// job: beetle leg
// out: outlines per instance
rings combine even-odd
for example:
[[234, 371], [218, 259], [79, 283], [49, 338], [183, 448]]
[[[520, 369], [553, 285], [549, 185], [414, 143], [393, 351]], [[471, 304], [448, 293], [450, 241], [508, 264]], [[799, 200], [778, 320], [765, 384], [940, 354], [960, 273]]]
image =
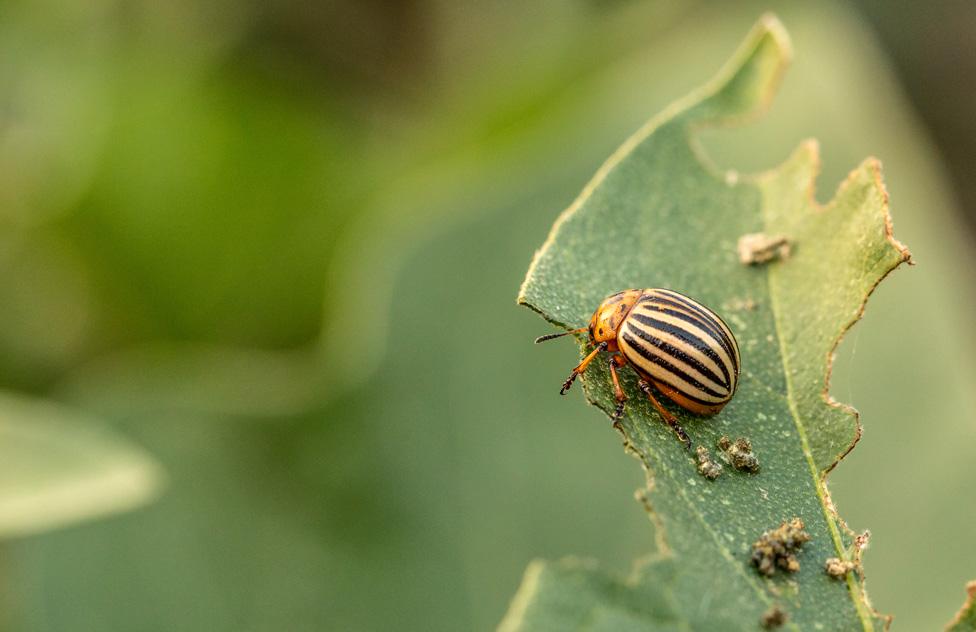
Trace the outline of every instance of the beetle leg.
[[565, 394], [570, 388], [575, 380], [586, 368], [598, 354], [600, 352], [606, 350], [608, 346], [608, 342], [602, 342], [577, 365], [572, 371], [570, 375], [563, 384], [560, 390], [560, 394]]
[[609, 362], [609, 367], [614, 388], [614, 393], [617, 405], [612, 417], [615, 426], [623, 415], [625, 403], [627, 398], [621, 387], [616, 370], [617, 366], [622, 366], [626, 361], [620, 356], [615, 355], [610, 357]]
[[690, 439], [674, 415], [665, 409], [657, 400], [654, 396], [651, 386], [646, 380], [642, 379], [638, 381], [638, 386], [643, 393], [648, 396], [649, 400], [665, 421], [674, 431], [686, 448], [691, 449], [691, 444]]

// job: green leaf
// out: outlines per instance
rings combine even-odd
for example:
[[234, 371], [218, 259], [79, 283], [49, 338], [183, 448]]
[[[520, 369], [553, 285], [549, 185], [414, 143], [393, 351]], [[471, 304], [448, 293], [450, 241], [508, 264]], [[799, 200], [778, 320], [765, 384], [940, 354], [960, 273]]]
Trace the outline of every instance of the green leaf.
[[0, 539], [44, 531], [80, 521], [127, 510], [143, 504], [153, 497], [160, 487], [161, 473], [157, 465], [141, 450], [94, 422], [54, 404], [0, 394]]
[[[791, 55], [788, 36], [774, 17], [762, 18], [724, 70], [713, 81], [652, 119], [607, 161], [574, 204], [559, 219], [529, 269], [518, 301], [567, 329], [583, 325], [604, 297], [623, 288], [666, 287], [685, 293], [716, 309], [732, 326], [742, 351], [742, 372], [737, 395], [719, 415], [704, 420], [675, 409], [695, 444], [713, 448], [721, 435], [749, 437], [763, 466], [756, 476], [731, 470], [713, 482], [698, 476], [692, 458], [635, 388], [635, 376], [623, 370], [629, 410], [619, 426], [626, 448], [641, 461], [649, 476], [643, 499], [658, 530], [659, 552], [672, 560], [676, 572], [656, 589], [670, 594], [680, 621], [696, 629], [755, 629], [762, 614], [776, 604], [789, 614], [790, 625], [802, 629], [871, 629], [885, 620], [871, 609], [864, 593], [859, 542], [834, 512], [824, 477], [857, 442], [861, 431], [855, 410], [832, 401], [827, 392], [832, 354], [843, 333], [861, 316], [867, 296], [887, 273], [910, 258], [907, 250], [893, 238], [878, 161], [868, 158], [847, 177], [830, 203], [820, 207], [812, 197], [819, 164], [816, 143], [807, 141], [779, 168], [751, 177], [720, 171], [703, 158], [693, 136], [698, 128], [739, 122], [767, 106]], [[802, 518], [812, 538], [799, 555], [801, 569], [790, 576], [760, 577], [749, 565], [750, 546], [764, 532], [795, 516]], [[548, 581], [531, 591], [524, 585], [505, 623], [511, 629], [542, 629], [559, 615], [546, 588], [569, 590], [565, 581]], [[788, 236], [793, 246], [790, 257], [759, 266], [741, 264], [736, 253], [738, 239], [749, 232]], [[594, 362], [583, 377], [587, 401], [609, 413], [615, 407], [605, 362]], [[823, 572], [826, 558], [853, 560], [858, 568], [841, 581]], [[587, 599], [602, 606], [612, 595], [589, 588]], [[590, 617], [581, 615], [562, 628], [581, 627]], [[645, 629], [657, 629], [658, 622], [648, 617]]]
[[682, 629], [670, 595], [662, 588], [674, 575], [674, 567], [670, 559], [652, 559], [640, 564], [633, 577], [627, 580], [621, 580], [599, 572], [594, 563], [573, 559], [567, 559], [556, 563], [533, 562], [526, 571], [522, 587], [505, 619], [499, 627], [500, 632], [523, 629], [560, 631], [577, 628], [582, 621], [586, 621], [588, 630], [614, 632], [629, 630], [647, 630], [662, 631]]
[[967, 591], [967, 599], [963, 606], [946, 628], [947, 632], [969, 632], [976, 631], [976, 580], [969, 582], [966, 587]]

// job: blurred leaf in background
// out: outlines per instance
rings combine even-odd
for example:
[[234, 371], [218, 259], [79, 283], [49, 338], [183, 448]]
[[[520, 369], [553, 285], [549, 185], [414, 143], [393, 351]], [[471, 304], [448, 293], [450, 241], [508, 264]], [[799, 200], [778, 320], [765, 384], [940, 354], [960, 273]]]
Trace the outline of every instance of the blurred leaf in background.
[[9, 538], [51, 529], [79, 520], [130, 509], [153, 497], [160, 486], [161, 476], [157, 466], [140, 450], [106, 432], [98, 423], [72, 414], [60, 407], [3, 394], [0, 398], [0, 461], [3, 475], [0, 479], [0, 538]]
[[[167, 472], [166, 494], [144, 511], [0, 544], [4, 624], [13, 630], [200, 629], [487, 629], [497, 624], [528, 560], [574, 552], [599, 558], [619, 570], [654, 546], [641, 511], [626, 491], [643, 478], [594, 410], [554, 396], [549, 379], [570, 360], [564, 349], [532, 347], [538, 320], [512, 306], [511, 294], [541, 236], [607, 154], [642, 121], [711, 73], [768, 4], [683, 2], [332, 2], [316, 8], [304, 3], [74, 3], [54, 0], [1, 6], [0, 139], [5, 187], [0, 197], [0, 386], [57, 399], [110, 421], [115, 430], [150, 453]], [[959, 224], [937, 159], [864, 24], [839, 3], [776, 3], [800, 54], [768, 119], [747, 130], [706, 134], [704, 143], [717, 163], [759, 170], [782, 161], [801, 138], [818, 137], [824, 153], [823, 198], [865, 154], [883, 158], [898, 232], [921, 264], [877, 295], [857, 333], [842, 347], [832, 388], [871, 420], [859, 449], [831, 476], [833, 498], [854, 528], [871, 527], [875, 535], [866, 559], [869, 594], [907, 630], [947, 621], [975, 561], [953, 527], [976, 519], [976, 508], [965, 505], [975, 427], [972, 246]], [[54, 86], [27, 100], [32, 84]]]

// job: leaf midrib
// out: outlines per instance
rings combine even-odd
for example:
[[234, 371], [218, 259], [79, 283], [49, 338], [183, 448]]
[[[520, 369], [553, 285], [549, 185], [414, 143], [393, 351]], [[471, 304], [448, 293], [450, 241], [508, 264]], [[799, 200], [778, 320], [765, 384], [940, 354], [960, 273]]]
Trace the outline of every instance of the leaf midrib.
[[[840, 559], [848, 559], [836, 524], [825, 500], [823, 480], [814, 460], [810, 448], [805, 425], [802, 421], [794, 394], [794, 388], [787, 353], [783, 342], [784, 338], [781, 323], [781, 313], [779, 301], [772, 278], [776, 270], [776, 263], [767, 267], [766, 274], [767, 285], [769, 289], [770, 304], [778, 349], [784, 374], [787, 393], [785, 398], [799, 436], [805, 459], [808, 465], [817, 495], [818, 501], [825, 518], [836, 551]], [[869, 613], [865, 612], [865, 604], [859, 596], [852, 573], [848, 573], [845, 579], [850, 596], [854, 604], [863, 628], [867, 632], [872, 632], [874, 628]], [[763, 211], [764, 228], [769, 228]]]

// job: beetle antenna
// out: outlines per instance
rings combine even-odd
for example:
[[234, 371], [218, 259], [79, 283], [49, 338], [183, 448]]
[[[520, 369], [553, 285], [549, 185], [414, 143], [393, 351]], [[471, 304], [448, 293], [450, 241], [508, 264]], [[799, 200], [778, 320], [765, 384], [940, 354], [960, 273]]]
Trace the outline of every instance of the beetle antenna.
[[573, 330], [559, 333], [543, 335], [535, 339], [536, 344], [571, 334], [575, 334], [582, 333], [588, 331], [588, 328], [584, 327], [577, 329]]

